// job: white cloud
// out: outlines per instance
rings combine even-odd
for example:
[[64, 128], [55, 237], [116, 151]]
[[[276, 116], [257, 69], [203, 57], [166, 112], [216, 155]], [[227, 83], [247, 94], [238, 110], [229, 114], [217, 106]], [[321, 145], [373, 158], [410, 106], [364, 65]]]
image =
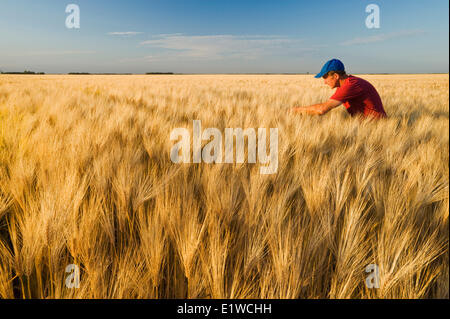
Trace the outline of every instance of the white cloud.
[[141, 34], [143, 34], [143, 32], [128, 31], [126, 32], [109, 32], [108, 35], [115, 36], [133, 36]]
[[317, 50], [317, 47], [307, 47], [303, 45], [303, 40], [284, 36], [270, 35], [214, 35], [190, 36], [177, 33], [175, 34], [162, 34], [153, 36], [151, 40], [144, 41], [139, 44], [155, 49], [145, 60], [151, 62], [166, 60], [173, 60], [182, 58], [187, 59], [207, 59], [211, 60], [234, 59], [257, 59], [263, 56], [280, 56], [312, 51]]
[[420, 30], [407, 30], [405, 31], [401, 31], [389, 33], [380, 34], [366, 37], [358, 37], [351, 40], [345, 41], [339, 44], [346, 46], [361, 44], [365, 44], [372, 43], [381, 42], [392, 39], [405, 37], [421, 35], [425, 33], [424, 31]]

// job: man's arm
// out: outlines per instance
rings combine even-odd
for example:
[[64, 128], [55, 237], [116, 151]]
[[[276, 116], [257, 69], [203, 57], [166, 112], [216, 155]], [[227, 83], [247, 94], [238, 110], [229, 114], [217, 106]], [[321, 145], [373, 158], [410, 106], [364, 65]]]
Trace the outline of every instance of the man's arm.
[[309, 106], [305, 107], [297, 107], [291, 108], [291, 111], [295, 113], [305, 113], [315, 115], [323, 115], [330, 111], [332, 109], [342, 104], [342, 103], [343, 102], [331, 99], [326, 102]]

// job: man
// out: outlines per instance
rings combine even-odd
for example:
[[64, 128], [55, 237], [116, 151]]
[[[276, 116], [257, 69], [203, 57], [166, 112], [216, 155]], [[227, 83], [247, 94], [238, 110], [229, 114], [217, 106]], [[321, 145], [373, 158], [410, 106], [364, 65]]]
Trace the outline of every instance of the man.
[[295, 113], [304, 113], [316, 115], [322, 115], [344, 103], [344, 105], [351, 116], [361, 116], [364, 118], [383, 118], [387, 117], [380, 96], [374, 87], [367, 81], [361, 78], [346, 74], [344, 65], [340, 60], [332, 59], [325, 64], [320, 72], [314, 77], [317, 78], [323, 77], [325, 83], [333, 89], [338, 88], [333, 96], [326, 102], [305, 107], [295, 107], [290, 110]]

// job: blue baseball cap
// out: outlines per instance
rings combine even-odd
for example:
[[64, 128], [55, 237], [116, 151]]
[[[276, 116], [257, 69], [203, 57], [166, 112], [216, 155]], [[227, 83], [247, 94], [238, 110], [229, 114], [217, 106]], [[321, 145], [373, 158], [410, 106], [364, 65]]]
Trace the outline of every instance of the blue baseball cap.
[[331, 71], [345, 71], [345, 69], [344, 65], [340, 60], [336, 59], [332, 59], [325, 63], [325, 64], [320, 72], [314, 77], [316, 78], [320, 78], [324, 76], [326, 74]]

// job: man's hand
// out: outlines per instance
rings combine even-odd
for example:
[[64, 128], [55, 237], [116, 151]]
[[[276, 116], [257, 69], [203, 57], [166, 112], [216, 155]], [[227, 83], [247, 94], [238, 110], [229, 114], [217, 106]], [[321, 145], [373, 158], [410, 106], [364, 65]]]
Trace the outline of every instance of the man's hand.
[[331, 99], [324, 103], [318, 104], [317, 104], [305, 107], [294, 107], [290, 109], [290, 113], [305, 113], [315, 115], [323, 115], [330, 111], [332, 109], [342, 104], [342, 102], [335, 100]]

